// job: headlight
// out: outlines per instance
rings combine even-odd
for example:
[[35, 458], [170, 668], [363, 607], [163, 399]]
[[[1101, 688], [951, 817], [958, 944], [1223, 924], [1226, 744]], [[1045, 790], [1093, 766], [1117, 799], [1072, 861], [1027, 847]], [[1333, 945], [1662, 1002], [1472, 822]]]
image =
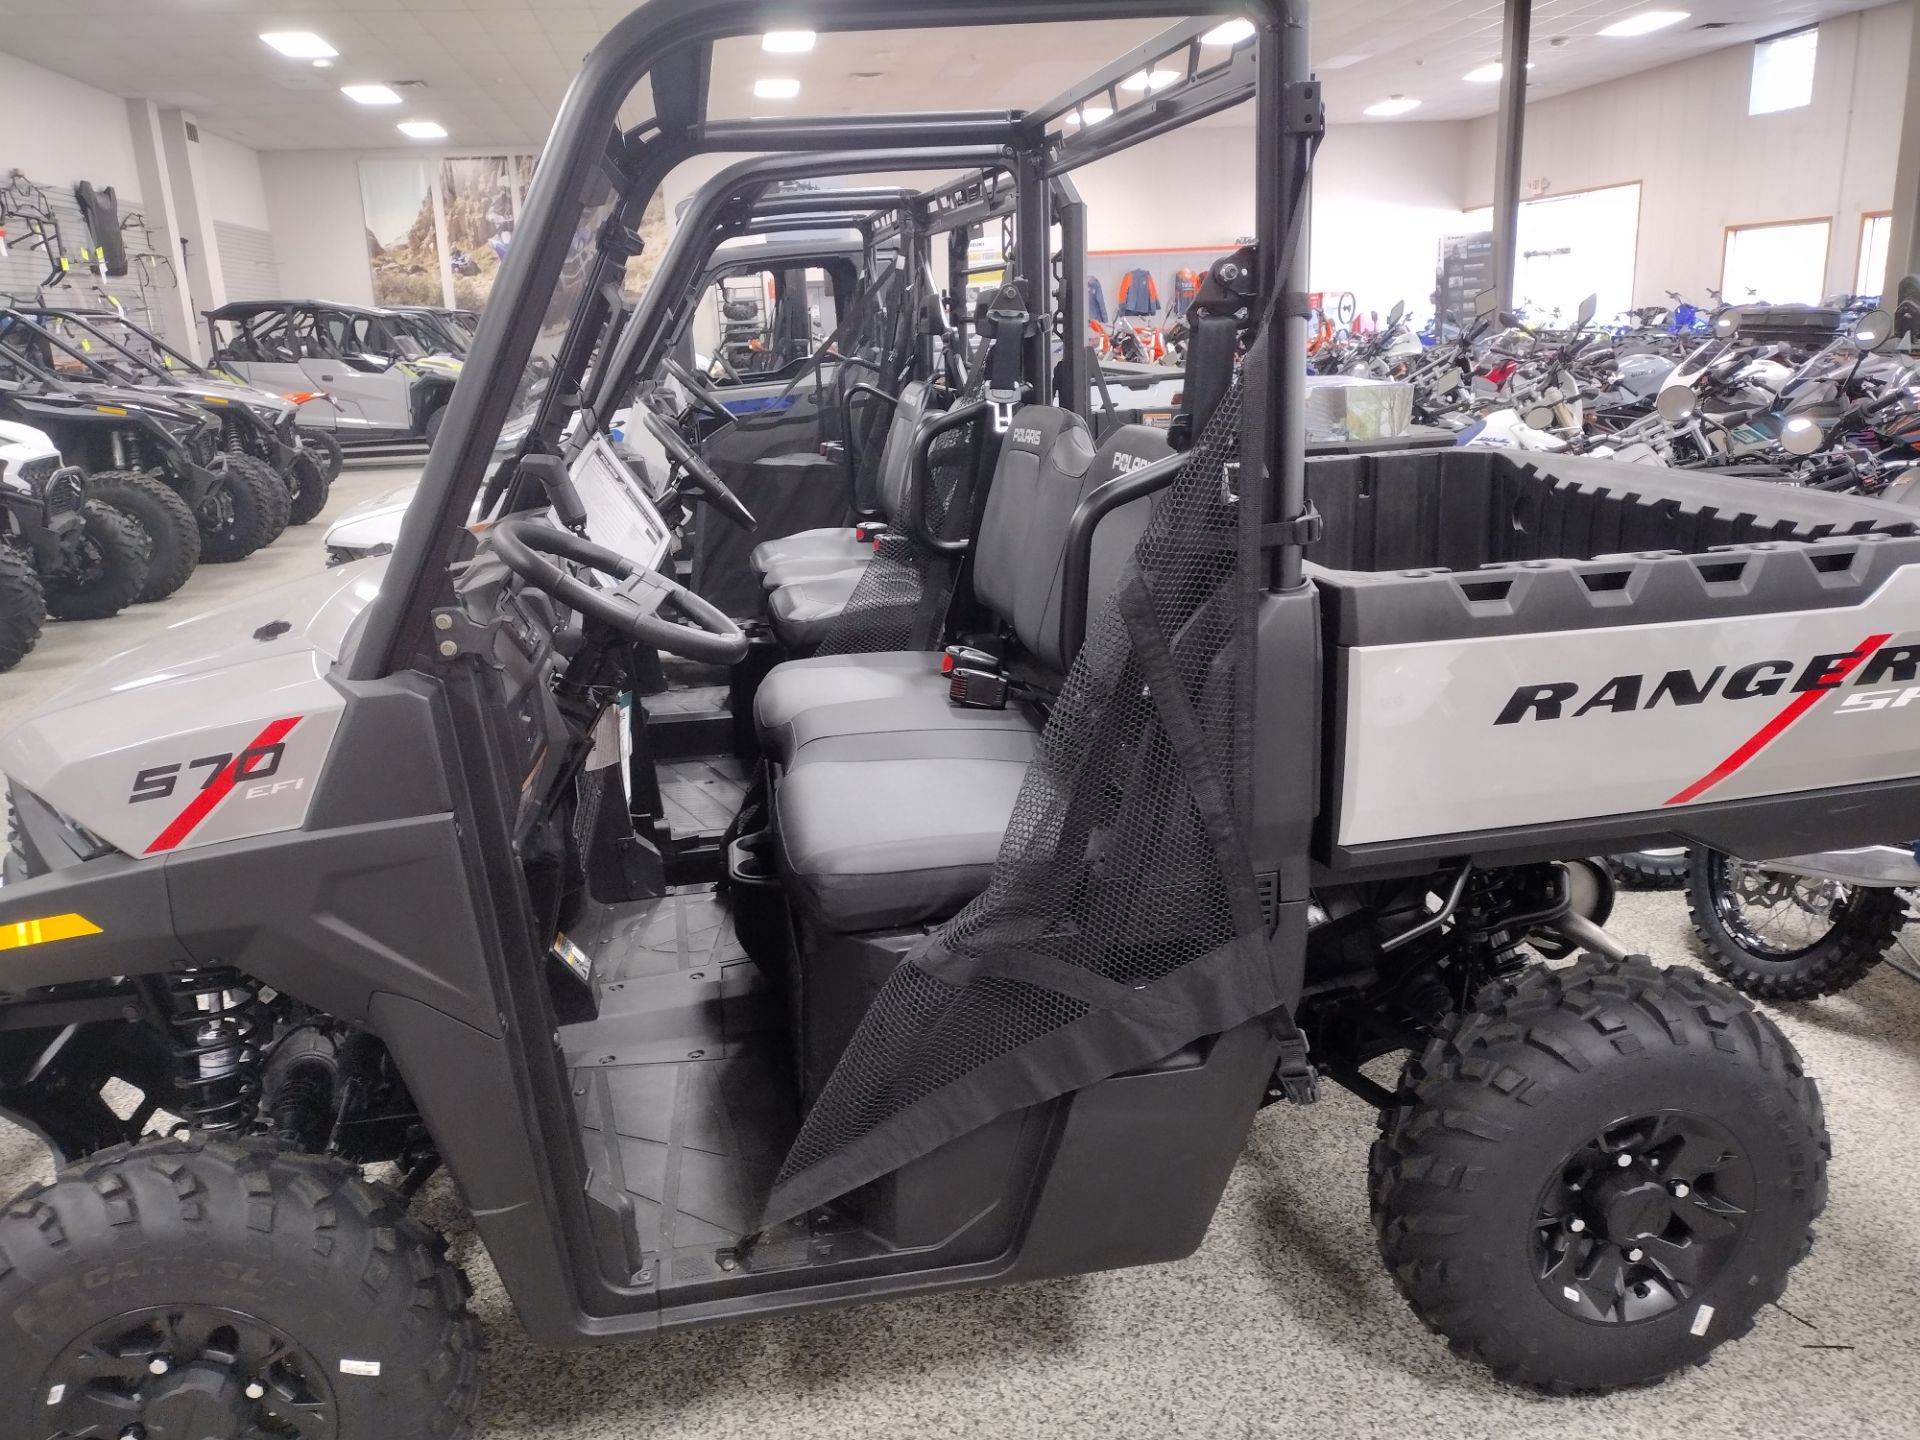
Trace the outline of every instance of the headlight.
[[40, 875], [54, 869], [116, 853], [114, 847], [25, 789], [9, 783], [6, 796], [4, 878], [11, 881]]

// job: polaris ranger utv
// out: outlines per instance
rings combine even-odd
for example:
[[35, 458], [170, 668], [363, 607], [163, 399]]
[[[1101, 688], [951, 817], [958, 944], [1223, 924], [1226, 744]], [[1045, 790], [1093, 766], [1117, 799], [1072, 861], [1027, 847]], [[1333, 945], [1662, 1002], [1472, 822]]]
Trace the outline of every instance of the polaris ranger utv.
[[[1907, 512], [1862, 499], [1548, 457], [1434, 452], [1303, 461], [1301, 258], [1288, 247], [1321, 117], [1297, 19], [1270, 3], [1232, 51], [1196, 44], [1213, 19], [1182, 23], [1032, 112], [754, 122], [705, 118], [709, 46], [792, 13], [768, 0], [652, 0], [607, 34], [568, 95], [437, 446], [392, 555], [339, 567], [120, 657], [0, 741], [15, 823], [0, 900], [0, 1105], [69, 1164], [0, 1214], [0, 1406], [41, 1437], [457, 1436], [478, 1386], [465, 1287], [433, 1236], [360, 1167], [395, 1161], [411, 1186], [447, 1167], [529, 1332], [554, 1344], [1173, 1259], [1197, 1246], [1257, 1111], [1337, 1080], [1381, 1110], [1368, 1181], [1383, 1257], [1420, 1318], [1506, 1378], [1557, 1392], [1636, 1385], [1703, 1361], [1781, 1292], [1825, 1200], [1828, 1143], [1817, 1090], [1775, 1025], [1723, 986], [1622, 952], [1606, 933], [1604, 873], [1580, 856], [1684, 840], [1760, 856], [1906, 835], [1920, 770], [1907, 728], [1866, 718], [1843, 753], [1828, 741], [1834, 691], [1920, 673], [1920, 543]], [[881, 461], [913, 540], [964, 545], [966, 616], [952, 651], [834, 648], [767, 668], [769, 647], [670, 578], [668, 519], [604, 440], [601, 405], [630, 396], [690, 292], [664, 270], [630, 312], [620, 284], [646, 204], [672, 167], [701, 147], [818, 151], [883, 144], [1003, 146], [1021, 178], [1020, 299], [996, 302], [983, 394], [945, 409], [918, 388]], [[1181, 425], [1092, 431], [1075, 395], [1049, 404], [1054, 310], [1085, 286], [1050, 283], [1049, 182], [1093, 157], [1252, 97], [1257, 118], [1257, 244], [1216, 264], [1194, 309]], [[671, 672], [721, 678], [735, 721], [692, 726], [757, 765], [743, 803], [711, 843], [683, 847], [657, 819], [670, 768]], [[1154, 16], [1164, 5], [1116, 0], [816, 0], [819, 29]], [[491, 525], [466, 525], [566, 267], [566, 331]], [[930, 482], [957, 449], [977, 467], [983, 511], [962, 537], [925, 534]], [[754, 524], [718, 477], [685, 464], [712, 516]], [[1180, 77], [1129, 111], [1118, 83], [1143, 66]], [[649, 74], [655, 119], [616, 129], [633, 85]], [[1066, 123], [1089, 101], [1118, 109], [1099, 127]], [[1390, 1085], [1361, 1067], [1404, 1053]]]

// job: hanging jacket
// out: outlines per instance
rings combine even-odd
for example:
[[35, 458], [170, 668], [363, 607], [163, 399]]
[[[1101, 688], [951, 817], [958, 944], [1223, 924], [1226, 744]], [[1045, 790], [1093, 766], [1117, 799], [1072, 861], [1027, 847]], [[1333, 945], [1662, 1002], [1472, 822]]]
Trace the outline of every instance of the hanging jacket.
[[1108, 318], [1107, 306], [1101, 281], [1097, 276], [1089, 275], [1087, 279], [1087, 312], [1090, 320], [1104, 324]]
[[1137, 268], [1128, 272], [1122, 279], [1117, 295], [1116, 315], [1152, 316], [1158, 312], [1159, 304], [1157, 285], [1150, 271], [1144, 268]]
[[1175, 272], [1173, 279], [1173, 305], [1177, 313], [1183, 314], [1195, 300], [1201, 281], [1200, 273], [1190, 268], [1183, 268]]

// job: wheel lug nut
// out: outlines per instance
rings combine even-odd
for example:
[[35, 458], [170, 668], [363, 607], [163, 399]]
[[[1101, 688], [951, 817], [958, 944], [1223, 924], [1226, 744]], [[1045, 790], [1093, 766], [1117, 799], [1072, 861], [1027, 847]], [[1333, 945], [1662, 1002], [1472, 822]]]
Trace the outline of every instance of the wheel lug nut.
[[1573, 1233], [1582, 1233], [1586, 1228], [1586, 1222], [1577, 1216], [1568, 1221], [1568, 1229]]
[[1633, 1157], [1628, 1153], [1623, 1152], [1617, 1158], [1617, 1165], [1621, 1168], [1626, 1168], [1631, 1166], [1633, 1162]]
[[264, 1385], [257, 1381], [249, 1383], [245, 1389], [246, 1398], [257, 1401], [263, 1398], [266, 1392]]
[[1676, 1198], [1684, 1198], [1690, 1194], [1690, 1188], [1685, 1182], [1675, 1181], [1669, 1185], [1670, 1193]]
[[149, 1364], [147, 1368], [152, 1375], [163, 1376], [170, 1372], [170, 1363], [164, 1358], [156, 1356]]

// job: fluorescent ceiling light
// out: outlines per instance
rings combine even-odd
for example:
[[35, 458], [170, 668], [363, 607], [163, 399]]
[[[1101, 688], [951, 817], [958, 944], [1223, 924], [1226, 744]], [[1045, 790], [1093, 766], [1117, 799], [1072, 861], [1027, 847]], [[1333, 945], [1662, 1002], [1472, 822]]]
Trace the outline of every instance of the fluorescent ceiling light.
[[333, 59], [321, 58], [317, 58], [312, 61], [312, 67], [324, 69], [333, 67], [334, 63]]
[[816, 40], [815, 32], [804, 30], [766, 32], [763, 36], [762, 46], [763, 52], [779, 54], [794, 54], [810, 52], [814, 48]]
[[258, 38], [280, 53], [291, 58], [305, 59], [328, 58], [335, 57], [339, 53], [326, 41], [311, 31], [262, 33]]
[[1086, 125], [1094, 125], [1109, 119], [1113, 113], [1112, 108], [1104, 103], [1090, 103], [1082, 106], [1079, 112], [1080, 119]]
[[[1493, 83], [1499, 81], [1504, 73], [1503, 62], [1495, 61], [1481, 66], [1465, 74], [1462, 78], [1469, 83]], [[1535, 68], [1533, 62], [1529, 62], [1526, 67], [1529, 71]]]
[[763, 77], [755, 80], [753, 94], [759, 99], [780, 100], [796, 98], [800, 91], [800, 83], [797, 79], [782, 77]]
[[1671, 26], [1689, 18], [1689, 12], [1657, 10], [1649, 10], [1623, 19], [1601, 29], [1597, 34], [1610, 38], [1632, 38], [1648, 34]]
[[1364, 114], [1371, 117], [1391, 117], [1405, 114], [1419, 107], [1422, 102], [1418, 98], [1406, 96], [1396, 95], [1365, 108]]
[[1120, 88], [1126, 90], [1135, 92], [1161, 89], [1177, 82], [1181, 77], [1179, 72], [1168, 69], [1156, 69], [1150, 72], [1144, 70], [1136, 72], [1121, 83]]
[[408, 137], [418, 139], [434, 139], [445, 138], [448, 133], [445, 128], [438, 123], [430, 120], [408, 120], [398, 124], [396, 128]]
[[1201, 36], [1201, 44], [1211, 46], [1221, 46], [1236, 45], [1252, 37], [1255, 32], [1255, 25], [1247, 19], [1237, 18], [1223, 23]]
[[396, 105], [401, 103], [401, 96], [385, 84], [349, 84], [341, 87], [342, 93], [355, 102], [364, 105], [375, 106]]

